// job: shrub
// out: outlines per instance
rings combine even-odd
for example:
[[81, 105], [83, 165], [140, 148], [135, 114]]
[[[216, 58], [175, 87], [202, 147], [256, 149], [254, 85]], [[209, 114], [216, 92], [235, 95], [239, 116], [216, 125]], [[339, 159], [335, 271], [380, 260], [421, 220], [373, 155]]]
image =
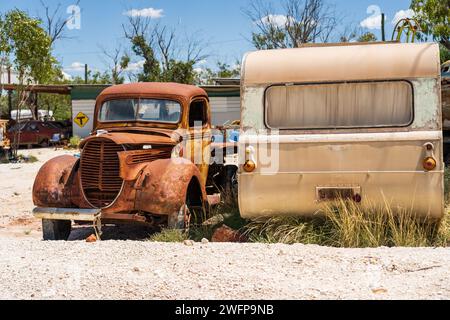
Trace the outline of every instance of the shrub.
[[81, 141], [81, 138], [78, 136], [75, 136], [71, 137], [69, 141], [69, 145], [67, 145], [71, 148], [78, 149]]

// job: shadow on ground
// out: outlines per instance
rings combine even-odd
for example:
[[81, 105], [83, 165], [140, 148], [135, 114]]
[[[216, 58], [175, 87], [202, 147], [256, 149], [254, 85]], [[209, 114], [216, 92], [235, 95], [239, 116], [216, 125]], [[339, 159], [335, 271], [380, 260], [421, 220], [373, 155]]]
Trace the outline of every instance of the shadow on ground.
[[[108, 240], [120, 240], [141, 241], [146, 240], [153, 234], [158, 231], [155, 229], [147, 226], [137, 225], [131, 225], [107, 225], [102, 227], [102, 231], [103, 233], [101, 238], [103, 241]], [[68, 241], [80, 241], [84, 240], [90, 236], [95, 233], [93, 228], [89, 226], [80, 226], [74, 225]]]

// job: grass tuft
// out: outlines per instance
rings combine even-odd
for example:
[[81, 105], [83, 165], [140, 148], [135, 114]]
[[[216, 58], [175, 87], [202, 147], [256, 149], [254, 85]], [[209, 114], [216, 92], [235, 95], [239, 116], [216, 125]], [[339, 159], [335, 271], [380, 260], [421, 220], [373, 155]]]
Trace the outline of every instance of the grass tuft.
[[32, 155], [28, 155], [26, 156], [22, 154], [19, 154], [18, 157], [19, 162], [30, 163], [35, 163], [39, 161], [39, 160], [36, 156]]
[[450, 242], [450, 215], [446, 215], [441, 222], [421, 219], [415, 216], [411, 211], [399, 210], [395, 212], [387, 203], [381, 207], [375, 207], [363, 208], [354, 202], [341, 199], [326, 205], [318, 217], [311, 219], [307, 219], [299, 217], [276, 217], [263, 220], [259, 219], [248, 224], [245, 228], [245, 233], [250, 240], [256, 242], [282, 243], [291, 244], [296, 243], [313, 244], [336, 247], [357, 248], [386, 246], [391, 247], [395, 246], [412, 247], [437, 246], [447, 246]]
[[156, 242], [178, 243], [188, 239], [189, 238], [187, 234], [183, 230], [167, 229], [162, 229], [161, 231], [150, 236], [149, 241]]

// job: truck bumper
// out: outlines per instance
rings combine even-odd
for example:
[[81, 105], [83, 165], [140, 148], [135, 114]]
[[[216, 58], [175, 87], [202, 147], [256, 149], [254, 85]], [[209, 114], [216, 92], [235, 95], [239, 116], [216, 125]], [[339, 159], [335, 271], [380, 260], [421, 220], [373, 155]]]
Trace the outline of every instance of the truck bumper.
[[33, 209], [33, 216], [39, 219], [58, 220], [67, 220], [78, 221], [95, 222], [100, 218], [101, 214], [101, 209], [87, 209], [65, 208], [47, 208], [37, 207]]

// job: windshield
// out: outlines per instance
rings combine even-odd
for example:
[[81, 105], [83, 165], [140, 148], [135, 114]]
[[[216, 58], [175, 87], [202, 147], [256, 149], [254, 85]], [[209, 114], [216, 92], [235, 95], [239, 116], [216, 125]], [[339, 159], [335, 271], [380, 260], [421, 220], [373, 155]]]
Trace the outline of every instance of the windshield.
[[177, 102], [169, 100], [153, 99], [124, 99], [120, 100], [111, 100], [104, 103], [101, 108], [99, 116], [99, 121], [104, 122], [133, 121], [144, 121], [170, 123], [179, 123], [181, 116], [181, 105]]

